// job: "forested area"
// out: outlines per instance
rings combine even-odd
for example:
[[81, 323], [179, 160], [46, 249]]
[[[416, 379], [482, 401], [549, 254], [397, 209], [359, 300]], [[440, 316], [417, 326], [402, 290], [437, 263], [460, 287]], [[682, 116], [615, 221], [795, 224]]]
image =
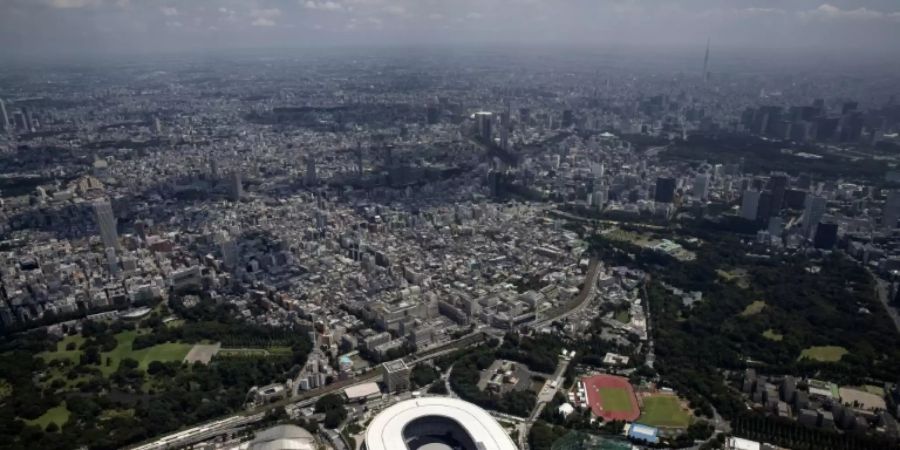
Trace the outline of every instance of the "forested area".
[[[124, 357], [116, 367], [107, 367], [110, 358], [96, 357], [116, 347], [116, 335], [123, 332], [134, 333], [131, 325], [120, 323], [87, 322], [84, 327], [84, 342], [72, 352], [80, 355], [69, 361], [54, 360], [49, 363], [34, 355], [47, 349], [54, 342], [41, 332], [7, 338], [0, 350], [0, 376], [11, 388], [0, 397], [0, 449], [66, 449], [88, 443], [92, 449], [115, 449], [196, 423], [212, 419], [240, 409], [250, 388], [280, 380], [296, 364], [304, 362], [312, 346], [303, 330], [283, 330], [249, 324], [233, 319], [226, 307], [211, 307], [197, 310], [179, 327], [169, 327], [152, 319], [141, 323], [153, 328], [142, 329], [142, 346], [174, 341], [193, 343], [201, 340], [234, 342], [243, 346], [276, 342], [292, 349], [284, 356], [214, 358], [210, 365], [152, 361], [144, 370], [135, 360]], [[27, 421], [40, 417], [52, 408], [68, 411], [61, 421], [45, 428]], [[65, 374], [68, 378], [48, 384], [40, 382], [41, 374], [52, 369]]]
[[[875, 296], [873, 280], [865, 270], [839, 254], [826, 255], [819, 260], [810, 260], [808, 256], [785, 256], [757, 257], [746, 254], [744, 245], [730, 235], [701, 233], [702, 243], [696, 245], [697, 260], [688, 262], [678, 261], [662, 253], [644, 249], [628, 243], [595, 237], [591, 245], [607, 263], [637, 266], [654, 275], [646, 290], [651, 311], [657, 359], [656, 368], [666, 382], [688, 398], [699, 413], [710, 416], [712, 405], [724, 416], [731, 417], [743, 408], [738, 396], [727, 385], [719, 369], [743, 369], [751, 359], [761, 372], [825, 377], [839, 383], [858, 384], [868, 380], [892, 380], [900, 370], [900, 339]], [[799, 358], [803, 349], [816, 346], [843, 346], [850, 352], [837, 362], [822, 362]], [[702, 291], [703, 301], [691, 307], [684, 306], [680, 298], [664, 287], [663, 283], [688, 291]], [[745, 272], [743, 280], [727, 279], [720, 273], [737, 269]], [[747, 314], [747, 308], [756, 301], [764, 303], [760, 310]]]
[[733, 428], [735, 435], [752, 439], [756, 439], [797, 450], [880, 450], [896, 448], [896, 443], [874, 436], [846, 433], [840, 433], [830, 430], [816, 430], [808, 428], [792, 420], [751, 414], [741, 414], [733, 421]]
[[469, 351], [467, 355], [455, 361], [453, 365], [449, 381], [452, 389], [460, 398], [485, 408], [519, 416], [525, 415], [533, 409], [536, 401], [536, 394], [530, 390], [512, 391], [502, 395], [497, 395], [480, 390], [477, 385], [481, 371], [487, 369], [497, 358], [493, 350], [485, 348], [480, 348], [473, 351]]

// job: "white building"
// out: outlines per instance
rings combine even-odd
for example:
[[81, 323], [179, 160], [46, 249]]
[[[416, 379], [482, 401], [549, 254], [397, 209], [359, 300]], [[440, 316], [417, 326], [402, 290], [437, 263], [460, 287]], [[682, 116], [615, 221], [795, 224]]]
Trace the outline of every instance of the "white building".
[[505, 430], [486, 411], [475, 405], [461, 400], [443, 397], [421, 397], [397, 403], [385, 409], [373, 419], [366, 431], [365, 442], [367, 450], [418, 450], [422, 448], [474, 450], [484, 449], [499, 450], [515, 450], [517, 447]]

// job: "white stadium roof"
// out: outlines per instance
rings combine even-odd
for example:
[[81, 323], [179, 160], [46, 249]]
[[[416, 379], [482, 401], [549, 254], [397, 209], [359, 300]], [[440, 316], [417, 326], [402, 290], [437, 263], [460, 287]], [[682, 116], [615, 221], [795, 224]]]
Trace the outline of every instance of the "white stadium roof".
[[446, 448], [441, 445], [426, 444], [418, 449], [408, 449], [404, 433], [410, 423], [422, 418], [436, 418], [452, 420], [464, 430], [475, 444], [474, 450], [517, 450], [516, 445], [505, 431], [486, 411], [471, 403], [456, 399], [444, 397], [422, 397], [399, 402], [385, 409], [372, 420], [366, 432], [366, 446], [368, 450], [418, 450], [428, 448]]

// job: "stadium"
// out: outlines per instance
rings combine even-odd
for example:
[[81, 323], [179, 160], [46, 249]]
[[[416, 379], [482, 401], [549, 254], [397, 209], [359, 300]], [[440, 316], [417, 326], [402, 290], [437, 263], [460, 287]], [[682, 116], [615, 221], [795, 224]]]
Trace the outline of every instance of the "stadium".
[[364, 450], [479, 450], [483, 449], [500, 450], [516, 450], [516, 446], [504, 429], [485, 411], [476, 405], [461, 400], [444, 397], [424, 397], [403, 401], [392, 405], [381, 412], [373, 419], [366, 431]]

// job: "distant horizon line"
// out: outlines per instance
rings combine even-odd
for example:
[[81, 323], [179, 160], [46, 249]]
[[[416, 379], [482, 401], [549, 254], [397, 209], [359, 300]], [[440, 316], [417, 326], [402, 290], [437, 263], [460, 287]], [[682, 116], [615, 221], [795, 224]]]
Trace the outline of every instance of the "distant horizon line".
[[5, 58], [7, 63], [17, 64], [28, 63], [70, 64], [80, 61], [92, 61], [108, 59], [122, 60], [132, 58], [160, 58], [199, 55], [226, 57], [230, 55], [275, 57], [274, 53], [282, 53], [286, 56], [296, 56], [304, 53], [336, 51], [345, 52], [365, 52], [374, 51], [391, 52], [420, 51], [517, 52], [513, 56], [522, 56], [522, 52], [568, 51], [573, 54], [586, 53], [623, 55], [637, 58], [670, 54], [674, 57], [692, 53], [702, 62], [705, 50], [710, 52], [711, 72], [715, 72], [716, 62], [726, 61], [750, 57], [759, 60], [779, 60], [786, 57], [800, 57], [805, 60], [827, 58], [837, 65], [863, 61], [871, 63], [878, 60], [888, 65], [897, 65], [900, 49], [870, 48], [839, 48], [815, 46], [786, 46], [777, 48], [747, 45], [717, 44], [713, 37], [710, 48], [705, 39], [695, 45], [682, 43], [656, 44], [629, 43], [625, 44], [595, 44], [552, 42], [536, 44], [522, 42], [468, 43], [338, 43], [313, 45], [265, 46], [246, 46], [138, 49], [33, 51], [21, 50], [8, 46], [0, 47], [0, 58]]

